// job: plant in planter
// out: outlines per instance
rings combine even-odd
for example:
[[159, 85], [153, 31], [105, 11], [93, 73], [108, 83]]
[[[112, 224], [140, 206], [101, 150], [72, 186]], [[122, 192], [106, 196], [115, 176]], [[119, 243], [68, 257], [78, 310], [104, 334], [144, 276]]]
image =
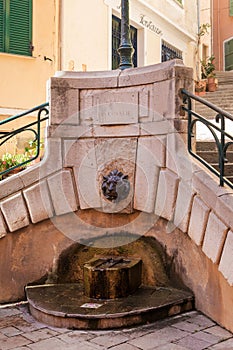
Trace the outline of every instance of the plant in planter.
[[209, 33], [208, 32], [210, 25], [209, 23], [203, 23], [198, 29], [196, 45], [195, 53], [196, 69], [195, 91], [195, 94], [198, 95], [202, 96], [205, 95], [206, 87], [206, 83], [207, 85], [206, 79], [201, 77], [201, 66], [200, 53], [200, 49], [202, 37]]
[[214, 64], [215, 56], [213, 55], [212, 55], [205, 60], [202, 60], [201, 63], [202, 78], [207, 79], [207, 90], [212, 92], [216, 90], [216, 78], [215, 69], [216, 69]]
[[8, 172], [12, 174], [18, 172], [26, 168], [26, 166], [24, 165], [20, 166], [23, 162], [27, 161], [28, 160], [28, 156], [25, 154], [13, 154], [6, 152], [8, 153], [3, 154], [1, 159], [0, 160], [0, 170], [1, 172], [9, 169], [15, 166], [19, 166], [20, 167], [15, 168]]

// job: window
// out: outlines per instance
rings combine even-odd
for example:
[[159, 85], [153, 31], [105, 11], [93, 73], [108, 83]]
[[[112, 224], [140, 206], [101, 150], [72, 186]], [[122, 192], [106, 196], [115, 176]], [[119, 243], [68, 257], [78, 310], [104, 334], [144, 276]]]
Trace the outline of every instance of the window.
[[182, 59], [182, 51], [181, 51], [173, 46], [164, 41], [162, 41], [162, 54], [161, 61], [164, 62], [172, 59], [179, 58], [177, 59]]
[[[117, 51], [120, 45], [121, 33], [121, 21], [118, 17], [112, 16], [112, 69], [117, 69], [119, 66], [120, 60], [119, 55]], [[134, 49], [133, 59], [133, 63], [134, 67], [137, 67], [137, 29], [132, 26], [130, 26], [130, 33], [132, 45]]]
[[232, 16], [233, 16], [233, 0], [229, 0], [229, 15]]
[[32, 54], [32, 0], [0, 0], [0, 52], [31, 56]]
[[224, 43], [225, 59], [225, 71], [228, 71], [233, 70], [233, 39], [230, 39]]

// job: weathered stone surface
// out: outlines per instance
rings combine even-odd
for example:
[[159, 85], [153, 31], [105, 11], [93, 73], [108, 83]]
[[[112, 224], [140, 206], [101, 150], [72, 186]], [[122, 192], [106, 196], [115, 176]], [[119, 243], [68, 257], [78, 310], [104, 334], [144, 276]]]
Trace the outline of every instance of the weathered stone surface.
[[48, 187], [46, 181], [41, 181], [41, 182], [35, 185], [30, 187], [24, 191], [24, 195], [27, 205], [32, 223], [36, 223], [43, 220], [47, 219], [53, 216], [54, 215], [52, 206], [48, 190]]
[[173, 221], [175, 226], [177, 227], [185, 233], [187, 233], [190, 216], [193, 198], [194, 195], [192, 187], [190, 182], [188, 182], [181, 180], [179, 184], [174, 216], [174, 220]]
[[76, 140], [66, 140], [64, 143], [64, 165], [67, 167], [74, 167], [74, 171], [75, 181], [78, 193], [80, 207], [81, 209], [94, 208], [99, 208], [101, 205], [99, 193], [99, 188], [97, 188], [97, 170], [96, 153], [96, 149], [95, 140], [90, 139], [74, 141]]
[[60, 123], [79, 125], [79, 89], [70, 89], [67, 83], [66, 87], [64, 81], [64, 86], [58, 87], [52, 87], [50, 91], [50, 106], [51, 114], [50, 123], [53, 124], [62, 124]]
[[179, 179], [177, 175], [169, 170], [167, 169], [165, 170], [161, 170], [159, 175], [159, 179], [155, 208], [155, 214], [160, 216], [168, 220], [168, 221], [172, 220], [174, 212], [177, 195], [179, 183]]
[[41, 163], [40, 164], [40, 170], [39, 174], [40, 178], [41, 179], [48, 176], [53, 173], [54, 173], [59, 170], [62, 169], [62, 154], [61, 139], [57, 138], [51, 138], [47, 140], [46, 146], [46, 150], [45, 155]]
[[13, 232], [23, 227], [25, 227], [29, 225], [29, 221], [26, 206], [25, 204], [21, 193], [20, 193], [8, 198], [1, 203], [1, 209], [7, 224], [10, 231]]
[[197, 245], [201, 245], [203, 240], [204, 235], [207, 223], [210, 210], [203, 202], [199, 196], [195, 196], [194, 199], [192, 208], [191, 215], [188, 232], [189, 235], [192, 239]]
[[176, 59], [177, 60], [168, 61], [163, 63], [137, 68], [136, 72], [134, 68], [121, 71], [119, 78], [119, 87], [125, 86], [142, 85], [161, 81], [168, 80], [175, 76], [174, 66], [183, 66], [182, 60]]
[[204, 239], [202, 250], [213, 262], [214, 263], [218, 263], [220, 258], [220, 256], [222, 249], [226, 236], [228, 230], [227, 226], [223, 224], [221, 220], [212, 212], [211, 212], [209, 216]]
[[78, 72], [66, 71], [68, 72], [60, 71], [56, 72], [55, 77], [51, 78], [51, 83], [52, 81], [51, 87], [58, 87], [63, 86], [67, 83], [69, 88], [79, 89], [80, 88], [84, 89], [86, 88], [93, 89], [110, 88], [117, 87], [118, 83], [118, 77], [120, 74], [120, 70], [112, 70], [108, 71], [104, 71], [82, 72]]
[[7, 232], [6, 224], [5, 223], [2, 215], [0, 212], [0, 238], [2, 238], [6, 236]]
[[76, 211], [78, 207], [72, 178], [70, 170], [64, 170], [48, 178], [48, 183], [52, 200], [56, 215], [62, 215], [71, 212]]
[[[12, 176], [7, 178], [3, 181], [1, 181], [0, 199], [1, 199], [10, 195], [20, 190], [24, 187], [24, 184], [20, 176], [19, 177], [20, 172], [19, 174], [15, 175]], [[24, 173], [24, 170], [23, 172], [20, 173]]]
[[101, 126], [97, 126], [93, 127], [92, 132], [93, 137], [110, 137], [112, 138], [116, 136], [121, 137], [131, 137], [135, 136], [135, 137], [139, 136], [140, 132], [138, 124], [131, 124], [129, 125], [121, 125]]
[[153, 118], [152, 103], [152, 92], [153, 86], [152, 84], [150, 85], [141, 86], [139, 92], [139, 122], [142, 123], [146, 123], [151, 122]]
[[186, 181], [191, 181], [193, 176], [193, 165], [191, 156], [188, 153], [186, 144], [184, 140], [186, 137], [184, 138], [182, 134], [174, 133], [172, 133], [167, 135], [167, 149], [166, 162], [166, 166], [175, 173], [181, 178]]
[[135, 209], [150, 213], [154, 211], [155, 201], [157, 190], [159, 174], [159, 167], [164, 165], [165, 159], [165, 151], [164, 144], [165, 138], [148, 137], [150, 138], [139, 138], [138, 145], [136, 167], [135, 191], [134, 204]]
[[175, 114], [175, 102], [174, 89], [173, 84], [174, 86], [174, 80], [172, 79], [173, 80], [168, 80], [160, 82], [155, 83], [153, 87], [153, 97], [152, 95], [153, 101], [153, 111], [155, 111], [154, 120], [159, 121], [158, 116], [160, 116], [160, 119], [174, 119], [176, 115]]
[[93, 118], [93, 123], [99, 125], [127, 124], [138, 123], [138, 92], [134, 91], [114, 90], [102, 92], [93, 96], [93, 102], [95, 109], [96, 113]]
[[[101, 200], [101, 206], [103, 211], [108, 212], [120, 212], [125, 209], [127, 212], [132, 210], [132, 200], [134, 192], [135, 164], [136, 160], [137, 140], [136, 138], [111, 138], [107, 139], [96, 139], [96, 157], [98, 172], [97, 177], [97, 181], [96, 185], [100, 192]], [[127, 197], [118, 203], [114, 202], [107, 201], [105, 197], [102, 194], [101, 188], [103, 179], [103, 175], [104, 176], [108, 175], [111, 171], [116, 169], [121, 172], [125, 175], [128, 175], [128, 180], [130, 184], [130, 191]]]
[[227, 235], [227, 236], [223, 250], [219, 266], [219, 271], [222, 272], [222, 273], [227, 280], [230, 285], [233, 286], [233, 231], [229, 231]]

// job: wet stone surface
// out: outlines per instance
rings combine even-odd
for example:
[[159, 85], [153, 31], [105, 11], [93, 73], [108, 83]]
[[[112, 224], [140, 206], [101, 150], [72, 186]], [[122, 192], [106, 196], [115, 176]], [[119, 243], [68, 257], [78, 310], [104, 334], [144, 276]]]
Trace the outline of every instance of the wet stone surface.
[[[169, 287], [160, 287], [156, 288], [150, 287], [141, 287], [133, 294], [123, 298], [107, 300], [95, 299], [91, 299], [85, 296], [83, 292], [83, 284], [58, 284], [56, 285], [47, 285], [27, 287], [26, 292], [32, 314], [41, 321], [45, 321], [54, 324], [64, 326], [67, 320], [67, 326], [80, 329], [87, 329], [92, 328], [97, 329], [120, 328], [127, 325], [140, 324], [151, 322], [158, 319], [192, 309], [194, 302], [192, 293], [185, 291]], [[90, 321], [95, 320], [95, 323]]]

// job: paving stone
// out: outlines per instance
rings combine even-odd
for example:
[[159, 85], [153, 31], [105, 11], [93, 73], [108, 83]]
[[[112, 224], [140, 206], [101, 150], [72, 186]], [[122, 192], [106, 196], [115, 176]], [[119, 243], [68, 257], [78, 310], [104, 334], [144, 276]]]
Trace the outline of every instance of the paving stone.
[[31, 342], [31, 341], [27, 339], [20, 335], [19, 335], [5, 339], [1, 339], [0, 348], [1, 350], [5, 350], [16, 349], [19, 347], [30, 344]]
[[125, 343], [126, 344], [121, 344], [117, 346], [111, 347], [111, 350], [138, 350], [139, 348], [129, 344]]
[[58, 334], [58, 333], [47, 328], [43, 328], [43, 329], [36, 330], [31, 332], [24, 333], [23, 336], [32, 341], [35, 342], [46, 339], [50, 338]]
[[217, 344], [211, 347], [209, 347], [209, 349], [220, 350], [225, 350], [229, 349], [232, 350], [233, 348], [233, 338], [229, 339], [219, 343], [220, 344]]
[[91, 339], [95, 336], [93, 334], [86, 332], [72, 331], [58, 336], [58, 338], [66, 343], [70, 344], [75, 343], [78, 341], [86, 341]]
[[50, 339], [43, 340], [33, 344], [31, 344], [27, 347], [30, 349], [37, 350], [62, 350], [67, 349], [67, 347], [65, 343], [58, 339], [54, 338], [50, 338]]
[[162, 346], [160, 346], [154, 349], [163, 350], [182, 350], [187, 349], [183, 347], [175, 344], [169, 343], [170, 344], [166, 344]]
[[129, 337], [128, 337], [124, 335], [117, 335], [117, 336], [110, 333], [111, 334], [108, 334], [94, 338], [90, 341], [90, 342], [107, 347], [108, 347], [121, 344], [121, 343], [125, 343], [128, 339], [129, 341]]
[[220, 337], [221, 340], [224, 340], [232, 337], [232, 334], [228, 331], [224, 329], [219, 326], [215, 326], [208, 328], [204, 331], [217, 336]]
[[21, 331], [16, 328], [12, 326], [8, 326], [10, 327], [1, 328], [0, 331], [3, 334], [9, 337], [10, 337], [21, 334], [23, 332]]
[[16, 308], [1, 308], [0, 306], [0, 319], [4, 319], [9, 316], [12, 316], [21, 314], [21, 312]]
[[161, 329], [154, 332], [141, 337], [129, 341], [128, 343], [129, 343], [145, 350], [153, 349], [162, 345], [164, 345], [168, 343], [169, 342], [173, 341], [173, 342], [177, 340], [187, 336], [189, 333], [171, 327], [167, 327], [162, 329]]
[[211, 344], [207, 342], [196, 338], [192, 336], [188, 336], [186, 337], [181, 339], [175, 342], [176, 345], [182, 346], [186, 349], [197, 350], [201, 350], [206, 348], [211, 345]]
[[176, 324], [172, 325], [172, 326], [181, 330], [183, 330], [191, 333], [201, 330], [203, 327], [197, 324], [194, 324], [187, 321], [183, 321], [181, 322], [177, 322]]
[[201, 331], [199, 332], [198, 332], [192, 335], [193, 337], [198, 339], [201, 340], [208, 342], [212, 345], [218, 343], [221, 339], [221, 338], [215, 335], [202, 331]]
[[216, 323], [211, 320], [207, 317], [201, 314], [198, 315], [194, 317], [192, 317], [191, 322], [196, 324], [207, 328], [208, 327], [210, 327], [216, 325]]

